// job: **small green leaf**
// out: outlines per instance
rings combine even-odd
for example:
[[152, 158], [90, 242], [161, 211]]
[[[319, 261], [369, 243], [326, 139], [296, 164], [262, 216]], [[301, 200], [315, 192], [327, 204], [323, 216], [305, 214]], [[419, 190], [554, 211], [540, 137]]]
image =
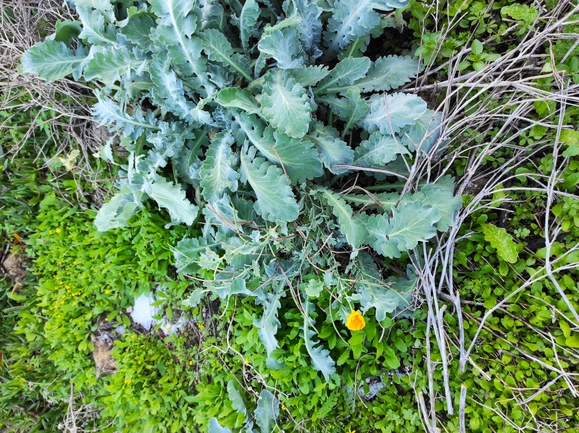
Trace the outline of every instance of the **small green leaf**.
[[567, 338], [565, 339], [567, 346], [574, 348], [579, 348], [579, 334], [575, 333], [574, 334]]
[[302, 286], [304, 291], [307, 296], [315, 298], [318, 297], [323, 290], [324, 286], [324, 284], [320, 281], [316, 279], [312, 279], [307, 282], [308, 283], [302, 284]]
[[473, 54], [478, 56], [478, 55], [482, 54], [483, 50], [483, 46], [481, 42], [479, 40], [475, 39], [472, 43], [471, 47], [472, 51]]
[[383, 353], [385, 362], [388, 367], [393, 370], [399, 368], [400, 366], [400, 361], [398, 357], [393, 349], [387, 346], [386, 346]]
[[560, 327], [564, 334], [565, 338], [570, 338], [571, 334], [571, 330], [569, 325], [566, 320], [561, 319], [559, 322]]
[[491, 244], [491, 246], [497, 250], [497, 254], [504, 260], [512, 264], [516, 263], [518, 259], [518, 253], [517, 248], [512, 236], [503, 228], [497, 227], [491, 224], [481, 224], [485, 236], [485, 240]]

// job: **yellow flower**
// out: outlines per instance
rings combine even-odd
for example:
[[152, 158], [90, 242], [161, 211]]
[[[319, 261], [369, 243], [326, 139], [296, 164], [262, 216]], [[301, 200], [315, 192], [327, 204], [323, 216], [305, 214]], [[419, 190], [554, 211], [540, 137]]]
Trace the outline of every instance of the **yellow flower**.
[[286, 409], [285, 405], [282, 404], [281, 407], [281, 408], [284, 412]]
[[62, 229], [61, 231], [61, 228], [56, 228], [55, 231], [57, 234], [61, 233]]
[[356, 433], [356, 430], [350, 430], [350, 429], [345, 433]]
[[249, 359], [247, 358], [245, 358], [244, 362], [246, 363], [244, 364], [249, 364]]
[[357, 310], [353, 310], [351, 314], [348, 317], [346, 321], [346, 327], [351, 330], [354, 331], [360, 330], [364, 328], [365, 326], [365, 320], [361, 313]]
[[189, 365], [192, 366], [193, 365], [193, 361], [189, 361]]
[[110, 294], [111, 292], [111, 290], [105, 290], [105, 294]]
[[203, 324], [200, 323], [196, 326], [198, 326], [198, 329], [204, 329], [205, 328]]

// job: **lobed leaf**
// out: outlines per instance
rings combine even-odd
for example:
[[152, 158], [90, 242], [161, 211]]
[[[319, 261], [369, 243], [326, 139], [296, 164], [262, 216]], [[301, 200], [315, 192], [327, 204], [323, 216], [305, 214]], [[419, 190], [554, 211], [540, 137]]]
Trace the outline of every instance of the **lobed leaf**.
[[198, 261], [201, 253], [205, 252], [207, 249], [219, 245], [217, 244], [209, 244], [206, 238], [202, 237], [197, 238], [184, 238], [177, 243], [176, 247], [171, 248], [174, 255], [177, 272], [188, 274], [193, 274], [199, 270]]
[[216, 201], [228, 190], [232, 192], [236, 192], [239, 175], [232, 167], [236, 162], [236, 158], [231, 149], [234, 140], [231, 134], [227, 132], [221, 132], [214, 137], [206, 153], [206, 157], [201, 168], [201, 184], [203, 197], [208, 201]]
[[234, 53], [234, 52], [230, 42], [223, 33], [215, 29], [207, 29], [202, 34], [203, 50], [209, 60], [217, 62], [223, 65], [229, 70], [242, 76], [249, 82], [253, 81], [250, 72], [241, 55]]
[[361, 306], [361, 312], [365, 315], [370, 308], [375, 308], [375, 316], [377, 321], [381, 321], [385, 319], [387, 314], [408, 307], [412, 298], [412, 291], [416, 284], [417, 280], [413, 274], [411, 279], [391, 277], [385, 281], [376, 267], [372, 258], [369, 254], [362, 252], [355, 260], [354, 264], [355, 268], [354, 275], [356, 279], [355, 288], [356, 292], [349, 297], [353, 301], [358, 301]]
[[398, 132], [404, 127], [408, 125], [413, 125], [427, 110], [426, 102], [416, 95], [399, 93], [389, 95], [375, 95], [370, 98], [370, 111], [358, 124], [371, 133], [378, 130], [383, 134], [393, 135]]
[[254, 205], [256, 212], [266, 220], [273, 222], [277, 220], [284, 221], [293, 221], [299, 216], [299, 208], [291, 188], [289, 187], [281, 169], [269, 163], [262, 158], [255, 157], [255, 147], [247, 153], [241, 152], [241, 180], [250, 184], [256, 196], [257, 200]]
[[354, 152], [355, 158], [354, 165], [366, 167], [375, 166], [383, 166], [390, 162], [394, 161], [400, 155], [411, 154], [403, 145], [399, 137], [390, 135], [384, 135], [379, 132], [374, 132], [367, 140], [363, 140]]
[[281, 69], [297, 69], [303, 66], [305, 59], [305, 55], [299, 39], [297, 30], [293, 27], [288, 27], [281, 30], [278, 29], [265, 34], [260, 40], [258, 44], [258, 48], [264, 59], [273, 58], [277, 62], [276, 66]]
[[150, 76], [153, 84], [150, 93], [152, 101], [161, 108], [164, 115], [168, 112], [174, 113], [178, 117], [191, 123], [196, 121], [191, 112], [197, 107], [186, 99], [183, 82], [179, 79], [174, 71], [170, 69], [170, 61], [160, 58], [155, 58], [151, 63], [149, 67]]
[[227, 88], [220, 90], [214, 100], [223, 107], [232, 108], [238, 108], [243, 110], [248, 113], [252, 114], [259, 113], [260, 109], [258, 102], [249, 90], [235, 87], [233, 88]]
[[82, 30], [79, 36], [80, 39], [84, 39], [88, 44], [95, 45], [102, 45], [107, 46], [112, 45], [117, 46], [117, 42], [116, 38], [117, 30], [113, 24], [105, 22], [105, 17], [100, 10], [91, 10], [91, 8], [84, 6], [77, 6], [76, 11], [82, 24]]
[[286, 70], [277, 69], [268, 71], [264, 78], [263, 93], [261, 102], [262, 106], [262, 114], [271, 124], [275, 128], [287, 135], [294, 138], [301, 138], [307, 133], [311, 116], [310, 114], [312, 110], [309, 100], [304, 88], [300, 86]]
[[297, 69], [290, 70], [290, 73], [295, 80], [303, 87], [307, 87], [314, 86], [321, 80], [326, 77], [329, 73], [327, 66], [317, 65], [319, 66], [310, 66], [304, 67]]
[[167, 181], [163, 178], [160, 178], [151, 185], [151, 190], [150, 197], [154, 199], [160, 207], [165, 208], [169, 213], [173, 224], [184, 223], [188, 225], [192, 225], [198, 213], [199, 208], [191, 203], [186, 197], [185, 192], [180, 186]]
[[323, 173], [321, 162], [316, 151], [309, 141], [295, 139], [275, 130], [269, 126], [265, 128], [263, 124], [256, 116], [248, 116], [241, 112], [236, 119], [244, 134], [243, 138], [237, 141], [243, 142], [246, 137], [269, 161], [280, 165], [289, 178], [291, 183], [294, 184], [318, 177]]
[[322, 162], [333, 174], [342, 174], [348, 170], [344, 168], [337, 168], [336, 166], [352, 165], [354, 152], [347, 143], [340, 139], [337, 131], [332, 127], [323, 125], [321, 122], [316, 122], [312, 128], [312, 132], [303, 138], [312, 142], [318, 150]]
[[337, 93], [345, 87], [349, 87], [357, 80], [364, 77], [371, 65], [371, 61], [366, 57], [361, 57], [359, 58], [346, 58], [339, 62], [330, 72], [328, 76], [321, 81], [314, 90], [314, 94], [330, 94]]
[[232, 433], [230, 429], [226, 427], [221, 426], [216, 418], [211, 418], [208, 425], [208, 433]]
[[330, 352], [322, 346], [320, 342], [311, 340], [316, 334], [314, 330], [310, 329], [310, 323], [312, 320], [309, 316], [309, 311], [313, 310], [313, 305], [306, 300], [304, 303], [304, 307], [305, 311], [304, 315], [303, 336], [306, 349], [312, 360], [312, 365], [315, 370], [321, 372], [328, 383], [331, 375], [335, 374], [335, 362], [330, 356]]
[[228, 396], [232, 404], [232, 407], [237, 413], [245, 415], [247, 414], [247, 410], [242, 396], [240, 392], [235, 385], [234, 380], [229, 380], [227, 384], [227, 388]]
[[159, 129], [155, 124], [155, 120], [149, 112], [145, 117], [139, 107], [135, 112], [135, 118], [126, 113], [124, 109], [112, 100], [101, 94], [97, 94], [99, 102], [94, 105], [93, 109], [93, 113], [95, 121], [106, 124], [111, 131], [123, 131], [124, 134], [131, 137], [132, 139], [136, 139], [143, 134], [144, 130], [154, 131]]
[[192, 2], [185, 0], [150, 0], [152, 10], [159, 17], [157, 26], [150, 38], [155, 42], [157, 51], [166, 51], [168, 55], [181, 74], [188, 76], [196, 75], [201, 78], [205, 73], [205, 60], [201, 55], [202, 44], [200, 39], [193, 36], [197, 28], [197, 16], [191, 13], [193, 6]]
[[254, 35], [257, 22], [261, 11], [258, 4], [255, 0], [246, 0], [243, 6], [241, 13], [239, 17], [239, 25], [240, 37], [243, 50], [248, 54], [248, 43], [251, 36]]
[[369, 110], [368, 104], [361, 98], [359, 89], [352, 87], [346, 92], [345, 97], [341, 98], [334, 96], [330, 96], [319, 98], [319, 100], [329, 105], [333, 113], [345, 122], [342, 135], [344, 137], [347, 133], [354, 125], [365, 117]]
[[359, 248], [365, 242], [366, 234], [365, 228], [360, 219], [355, 216], [352, 209], [342, 198], [326, 189], [320, 189], [325, 198], [328, 205], [332, 208], [332, 212], [338, 219], [339, 227], [341, 232], [346, 238], [349, 244], [354, 248]]
[[[391, 55], [386, 57], [380, 57], [373, 62], [366, 76], [356, 81], [353, 85], [363, 93], [383, 91], [388, 91], [401, 86], [409, 81], [420, 71], [418, 59], [415, 59], [409, 56], [400, 57], [400, 56]], [[341, 93], [347, 91], [348, 87], [337, 90]]]
[[295, 15], [299, 17], [300, 21], [297, 27], [300, 40], [305, 50], [314, 58], [319, 57], [322, 53], [319, 47], [322, 35], [322, 22], [319, 17], [323, 11], [314, 1], [308, 0], [287, 0], [284, 4], [284, 9], [287, 16]]
[[112, 86], [115, 82], [120, 81], [123, 76], [128, 78], [131, 71], [141, 71], [147, 66], [147, 60], [136, 58], [133, 53], [125, 47], [110, 46], [101, 51], [96, 53], [87, 63], [83, 74], [86, 80], [91, 81], [96, 80], [100, 81], [107, 86]]
[[71, 74], [79, 75], [83, 65], [87, 58], [87, 55], [84, 49], [79, 48], [76, 52], [70, 49], [62, 42], [47, 39], [45, 42], [36, 44], [24, 53], [22, 61], [22, 73], [31, 73], [48, 82], [52, 82], [65, 77]]
[[275, 423], [276, 419], [279, 414], [279, 402], [268, 389], [263, 389], [260, 394], [255, 412], [255, 418], [257, 423], [260, 428], [261, 433], [270, 433]]
[[328, 48], [326, 58], [335, 55], [340, 50], [348, 45], [357, 38], [362, 37], [370, 33], [380, 22], [380, 15], [376, 10], [388, 11], [397, 8], [404, 7], [408, 4], [407, 0], [403, 1], [397, 0], [337, 0], [333, 3], [332, 16], [328, 19], [327, 30], [324, 34], [324, 40]]
[[414, 248], [421, 242], [428, 240], [436, 235], [436, 229], [435, 225], [441, 218], [438, 210], [432, 206], [424, 205], [419, 202], [412, 202], [408, 203], [402, 203], [397, 207], [392, 210], [392, 217], [388, 219], [387, 215], [373, 215], [366, 218], [365, 223], [366, 230], [368, 231], [368, 243], [378, 252], [390, 258], [398, 258], [401, 254]]
[[278, 348], [278, 342], [275, 336], [281, 323], [279, 321], [277, 316], [281, 305], [280, 300], [283, 295], [283, 291], [280, 290], [275, 293], [267, 293], [264, 300], [257, 300], [256, 302], [263, 305], [263, 314], [261, 318], [255, 320], [253, 324], [258, 329], [258, 333], [260, 340], [265, 346], [268, 358], [274, 350]]
[[126, 227], [130, 218], [142, 209], [142, 205], [127, 185], [125, 186], [106, 203], [104, 203], [97, 213], [94, 223], [98, 231], [104, 232], [114, 228]]

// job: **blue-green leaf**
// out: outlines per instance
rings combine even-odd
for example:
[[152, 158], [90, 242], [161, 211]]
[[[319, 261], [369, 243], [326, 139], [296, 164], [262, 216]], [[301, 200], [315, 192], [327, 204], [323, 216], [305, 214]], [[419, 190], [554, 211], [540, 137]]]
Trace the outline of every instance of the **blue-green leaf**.
[[110, 86], [124, 77], [128, 77], [131, 71], [140, 71], [146, 66], [147, 62], [145, 59], [138, 59], [125, 47], [109, 46], [98, 52], [88, 61], [84, 70], [84, 76], [87, 81], [97, 80], [108, 86]]
[[25, 52], [22, 58], [22, 73], [31, 73], [48, 82], [52, 82], [74, 73], [79, 74], [83, 64], [87, 58], [86, 53], [82, 48], [75, 52], [67, 47], [63, 42], [58, 42], [49, 39], [42, 43], [38, 43]]
[[306, 52], [315, 58], [321, 56], [321, 52], [319, 45], [321, 41], [322, 31], [322, 22], [320, 18], [322, 10], [315, 1], [307, 0], [289, 0], [284, 3], [284, 9], [287, 16], [296, 15], [300, 17], [300, 22], [297, 28], [299, 32], [299, 37]]
[[239, 175], [232, 167], [237, 163], [236, 158], [231, 149], [234, 140], [231, 134], [227, 132], [221, 132], [216, 135], [211, 142], [201, 169], [201, 184], [203, 196], [207, 201], [216, 201], [228, 190], [232, 192], [236, 192]]
[[274, 131], [270, 126], [266, 127], [256, 116], [249, 116], [244, 113], [240, 113], [236, 118], [244, 134], [243, 138], [239, 140], [242, 144], [246, 137], [268, 160], [281, 166], [289, 178], [292, 184], [315, 178], [321, 175], [323, 171], [321, 163], [317, 153], [309, 141], [294, 139], [278, 131]]
[[93, 112], [95, 121], [107, 124], [110, 131], [123, 131], [124, 134], [134, 139], [138, 138], [145, 130], [154, 131], [159, 129], [155, 124], [155, 120], [149, 112], [144, 116], [139, 106], [135, 111], [134, 117], [127, 114], [124, 109], [112, 100], [101, 94], [98, 94], [99, 102], [93, 106]]
[[285, 134], [295, 138], [301, 138], [307, 133], [311, 117], [310, 114], [312, 110], [308, 96], [305, 91], [286, 70], [277, 69], [268, 71], [264, 78], [263, 93], [261, 102], [263, 115], [271, 124], [274, 128], [278, 129]]
[[320, 81], [314, 91], [315, 94], [328, 94], [337, 93], [345, 87], [350, 86], [357, 80], [364, 77], [371, 65], [371, 61], [366, 57], [361, 57], [359, 58], [347, 58], [339, 62], [332, 70], [327, 77]]
[[121, 34], [130, 42], [144, 51], [150, 51], [154, 42], [151, 39], [151, 32], [155, 26], [155, 22], [153, 18], [149, 16], [137, 16], [130, 19], [126, 26], [121, 29]]
[[82, 24], [82, 31], [79, 36], [80, 39], [84, 39], [88, 44], [95, 45], [102, 45], [106, 46], [113, 45], [117, 46], [116, 35], [117, 31], [115, 26], [113, 24], [105, 22], [105, 16], [98, 10], [91, 10], [89, 7], [81, 6], [76, 9]]
[[159, 206], [165, 208], [169, 213], [173, 224], [186, 223], [184, 224], [191, 225], [197, 216], [199, 208], [192, 204], [186, 197], [185, 192], [179, 185], [175, 185], [171, 182], [167, 182], [164, 178], [160, 178], [151, 185], [151, 190], [150, 197], [156, 201]]
[[241, 154], [241, 180], [250, 184], [254, 191], [257, 199], [254, 205], [255, 211], [266, 220], [273, 222], [277, 220], [284, 221], [293, 221], [299, 216], [299, 207], [291, 190], [281, 169], [264, 160], [263, 158], [255, 157], [256, 148], [251, 148], [247, 154], [243, 152]]
[[359, 302], [361, 306], [361, 310], [362, 314], [366, 314], [371, 308], [375, 308], [375, 316], [377, 321], [381, 321], [386, 318], [386, 314], [394, 312], [408, 307], [412, 299], [412, 291], [417, 281], [415, 276], [411, 279], [391, 277], [386, 280], [383, 279], [375, 266], [371, 257], [365, 253], [361, 253], [359, 259], [356, 264], [356, 282], [355, 286], [356, 292], [350, 296], [350, 300]]
[[180, 73], [187, 76], [196, 75], [201, 78], [205, 72], [205, 60], [201, 54], [201, 40], [193, 36], [197, 28], [197, 16], [191, 12], [194, 4], [187, 0], [149, 0], [153, 11], [159, 17], [158, 25], [150, 37], [157, 45], [158, 51], [166, 51]]
[[239, 25], [240, 37], [243, 49], [247, 54], [248, 50], [248, 43], [251, 36], [255, 34], [255, 29], [260, 13], [260, 9], [258, 3], [254, 0], [246, 0], [243, 6], [241, 13], [239, 17]]
[[261, 341], [265, 346], [268, 358], [274, 350], [278, 348], [278, 342], [275, 336], [281, 323], [279, 321], [277, 317], [278, 311], [281, 306], [280, 300], [283, 295], [283, 291], [280, 290], [275, 293], [267, 293], [264, 300], [257, 300], [256, 303], [263, 304], [263, 314], [261, 318], [254, 321], [254, 326], [259, 329], [258, 334]]
[[[442, 114], [427, 109], [422, 116], [417, 119], [415, 123], [406, 128], [400, 135], [403, 135], [403, 140], [405, 144], [412, 151], [419, 149], [421, 153], [425, 154], [429, 152], [440, 137], [441, 131]], [[441, 151], [443, 147], [438, 145], [437, 151]]]
[[237, 413], [245, 415], [247, 414], [247, 410], [242, 396], [240, 392], [235, 385], [234, 381], [230, 380], [227, 384], [227, 388], [228, 396], [232, 404], [233, 409], [236, 410]]
[[[401, 56], [390, 55], [390, 56], [378, 58], [371, 66], [366, 76], [356, 81], [353, 85], [363, 93], [379, 91], [388, 91], [399, 87], [406, 83], [420, 71], [418, 60], [409, 56], [399, 57]], [[347, 86], [339, 92], [348, 91]]]
[[114, 8], [110, 0], [74, 0], [75, 8], [83, 8], [89, 10], [92, 8], [98, 10], [106, 18], [107, 22], [111, 23], [115, 21]]
[[[107, 231], [114, 228], [125, 227], [132, 216], [142, 209], [142, 204], [128, 186], [124, 186], [119, 192], [112, 197], [110, 201], [106, 203], [99, 209], [94, 222], [98, 231]], [[137, 193], [138, 197], [141, 194]]]
[[232, 433], [230, 429], [225, 427], [222, 427], [219, 423], [216, 418], [211, 418], [209, 422], [208, 429], [208, 433]]
[[268, 389], [263, 389], [260, 394], [255, 412], [255, 418], [258, 425], [260, 427], [261, 433], [269, 433], [271, 432], [279, 413], [279, 402]]
[[178, 242], [176, 246], [171, 248], [176, 261], [175, 265], [179, 273], [193, 274], [199, 270], [198, 262], [201, 253], [205, 252], [207, 248], [211, 248], [219, 244], [208, 244], [207, 239], [203, 237], [197, 238], [184, 238]]
[[390, 258], [396, 258], [400, 257], [401, 253], [415, 248], [419, 242], [423, 242], [437, 235], [435, 225], [441, 218], [438, 210], [431, 206], [423, 205], [419, 202], [412, 202], [410, 203], [402, 203], [397, 207], [392, 210], [392, 217], [390, 218], [386, 215], [373, 215], [366, 218], [365, 225], [368, 232], [368, 236], [369, 244], [378, 252]]
[[203, 50], [209, 59], [219, 63], [226, 67], [227, 69], [244, 77], [249, 82], [253, 81], [247, 63], [242, 56], [234, 52], [230, 42], [223, 33], [215, 29], [209, 29], [204, 31], [202, 35], [203, 45]]
[[183, 83], [170, 67], [170, 61], [159, 58], [155, 58], [151, 63], [149, 69], [151, 79], [154, 85], [151, 90], [151, 98], [154, 103], [162, 108], [162, 113], [171, 112], [188, 122], [193, 123], [194, 119], [191, 113], [196, 107], [193, 103], [189, 102], [185, 96]]
[[304, 313], [303, 336], [306, 349], [312, 360], [312, 365], [315, 370], [321, 371], [327, 383], [329, 381], [331, 375], [335, 374], [335, 362], [330, 356], [330, 352], [322, 346], [319, 341], [314, 341], [311, 339], [317, 335], [314, 330], [310, 329], [310, 321], [313, 325], [313, 320], [309, 317], [310, 311], [313, 311], [313, 305], [306, 300], [304, 303], [304, 307], [305, 313]]
[[365, 117], [369, 110], [367, 102], [361, 98], [359, 89], [355, 87], [352, 87], [346, 92], [345, 97], [341, 98], [330, 96], [320, 98], [320, 101], [328, 104], [333, 113], [345, 122], [342, 135], [345, 136], [352, 127], [358, 122]]
[[249, 90], [234, 87], [232, 88], [227, 88], [220, 90], [215, 99], [217, 103], [224, 107], [231, 108], [239, 108], [250, 114], [258, 113], [260, 109], [258, 102]]
[[326, 189], [321, 189], [321, 190], [328, 204], [332, 209], [332, 213], [338, 218], [339, 227], [341, 232], [346, 238], [349, 244], [354, 248], [358, 248], [365, 242], [366, 232], [365, 228], [360, 219], [354, 216], [352, 208], [340, 197]]
[[332, 127], [323, 125], [321, 122], [316, 122], [313, 126], [312, 131], [303, 138], [312, 142], [315, 146], [320, 154], [320, 158], [323, 164], [334, 174], [341, 174], [347, 171], [347, 168], [339, 168], [336, 166], [345, 166], [352, 165], [354, 152], [346, 142], [340, 139], [337, 131]]
[[378, 130], [383, 134], [393, 135], [398, 132], [404, 127], [408, 125], [413, 125], [427, 110], [426, 102], [418, 96], [411, 94], [396, 93], [391, 95], [379, 94], [375, 95], [370, 98], [370, 112], [358, 123], [363, 127], [372, 133]]
[[328, 48], [327, 56], [329, 57], [348, 45], [355, 39], [369, 34], [380, 22], [380, 15], [376, 10], [388, 11], [397, 8], [403, 7], [407, 5], [408, 1], [392, 0], [336, 0], [333, 4], [332, 10], [333, 14], [328, 21], [327, 30], [324, 34], [324, 40]]
[[410, 154], [399, 137], [390, 135], [384, 135], [379, 132], [374, 132], [368, 139], [362, 141], [355, 151], [354, 165], [366, 167], [377, 166], [383, 166], [390, 162], [395, 160], [400, 154]]
[[284, 69], [301, 68], [305, 60], [305, 55], [299, 39], [297, 30], [293, 27], [288, 27], [281, 30], [276, 30], [269, 32], [262, 37], [258, 44], [258, 48], [265, 59], [272, 58], [276, 60], [278, 68]]
[[429, 205], [435, 207], [440, 212], [440, 220], [434, 224], [437, 230], [444, 232], [450, 227], [455, 225], [455, 216], [457, 211], [461, 209], [462, 205], [462, 198], [459, 196], [453, 196], [454, 186], [454, 180], [449, 176], [445, 176], [437, 181], [436, 183], [428, 184], [422, 187], [419, 194], [421, 194], [420, 201], [423, 205]]
[[316, 66], [310, 66], [304, 67], [297, 69], [290, 70], [292, 77], [303, 87], [309, 87], [315, 85], [329, 74], [329, 70], [327, 66], [318, 65]]

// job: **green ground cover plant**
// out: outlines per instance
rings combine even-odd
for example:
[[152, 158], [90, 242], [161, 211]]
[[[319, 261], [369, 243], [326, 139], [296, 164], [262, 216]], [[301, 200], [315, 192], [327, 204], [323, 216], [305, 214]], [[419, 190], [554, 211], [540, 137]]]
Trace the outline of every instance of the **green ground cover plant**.
[[[118, 2], [115, 8], [77, 0], [77, 12], [57, 25], [55, 36], [30, 50], [23, 67], [53, 80], [68, 74], [97, 92], [96, 116], [117, 133], [99, 150], [93, 181], [105, 167], [121, 167], [116, 195], [96, 213], [81, 202], [69, 206], [87, 185], [76, 180], [28, 211], [29, 253], [35, 260], [34, 274], [18, 299], [9, 299], [12, 318], [3, 335], [15, 326], [20, 343], [8, 362], [22, 377], [0, 388], [10, 403], [21, 393], [41, 405], [52, 402], [45, 426], [73, 432], [78, 426], [103, 431], [200, 431], [415, 432], [574, 431], [577, 420], [578, 304], [578, 132], [576, 43], [577, 2], [454, 1], [438, 2], [387, 2], [367, 11], [365, 23], [349, 20], [348, 2], [203, 3], [200, 10], [178, 8], [180, 2]], [[178, 333], [144, 332], [127, 316], [137, 294], [152, 292], [166, 322], [189, 321]], [[112, 335], [115, 372], [108, 375], [96, 368], [91, 358], [97, 335]], [[385, 120], [408, 118], [404, 126], [369, 124], [369, 118], [383, 108]], [[42, 412], [20, 410], [21, 419], [32, 427]], [[289, 100], [287, 107], [270, 106], [267, 99], [283, 93]], [[389, 109], [397, 100], [414, 102], [400, 113]], [[395, 236], [397, 228], [413, 233], [402, 244]], [[289, 111], [299, 99], [304, 111], [291, 118]], [[422, 209], [411, 229], [407, 211]], [[73, 147], [62, 153], [62, 173]], [[43, 55], [68, 61], [43, 63]], [[185, 62], [178, 54], [195, 53]]]

